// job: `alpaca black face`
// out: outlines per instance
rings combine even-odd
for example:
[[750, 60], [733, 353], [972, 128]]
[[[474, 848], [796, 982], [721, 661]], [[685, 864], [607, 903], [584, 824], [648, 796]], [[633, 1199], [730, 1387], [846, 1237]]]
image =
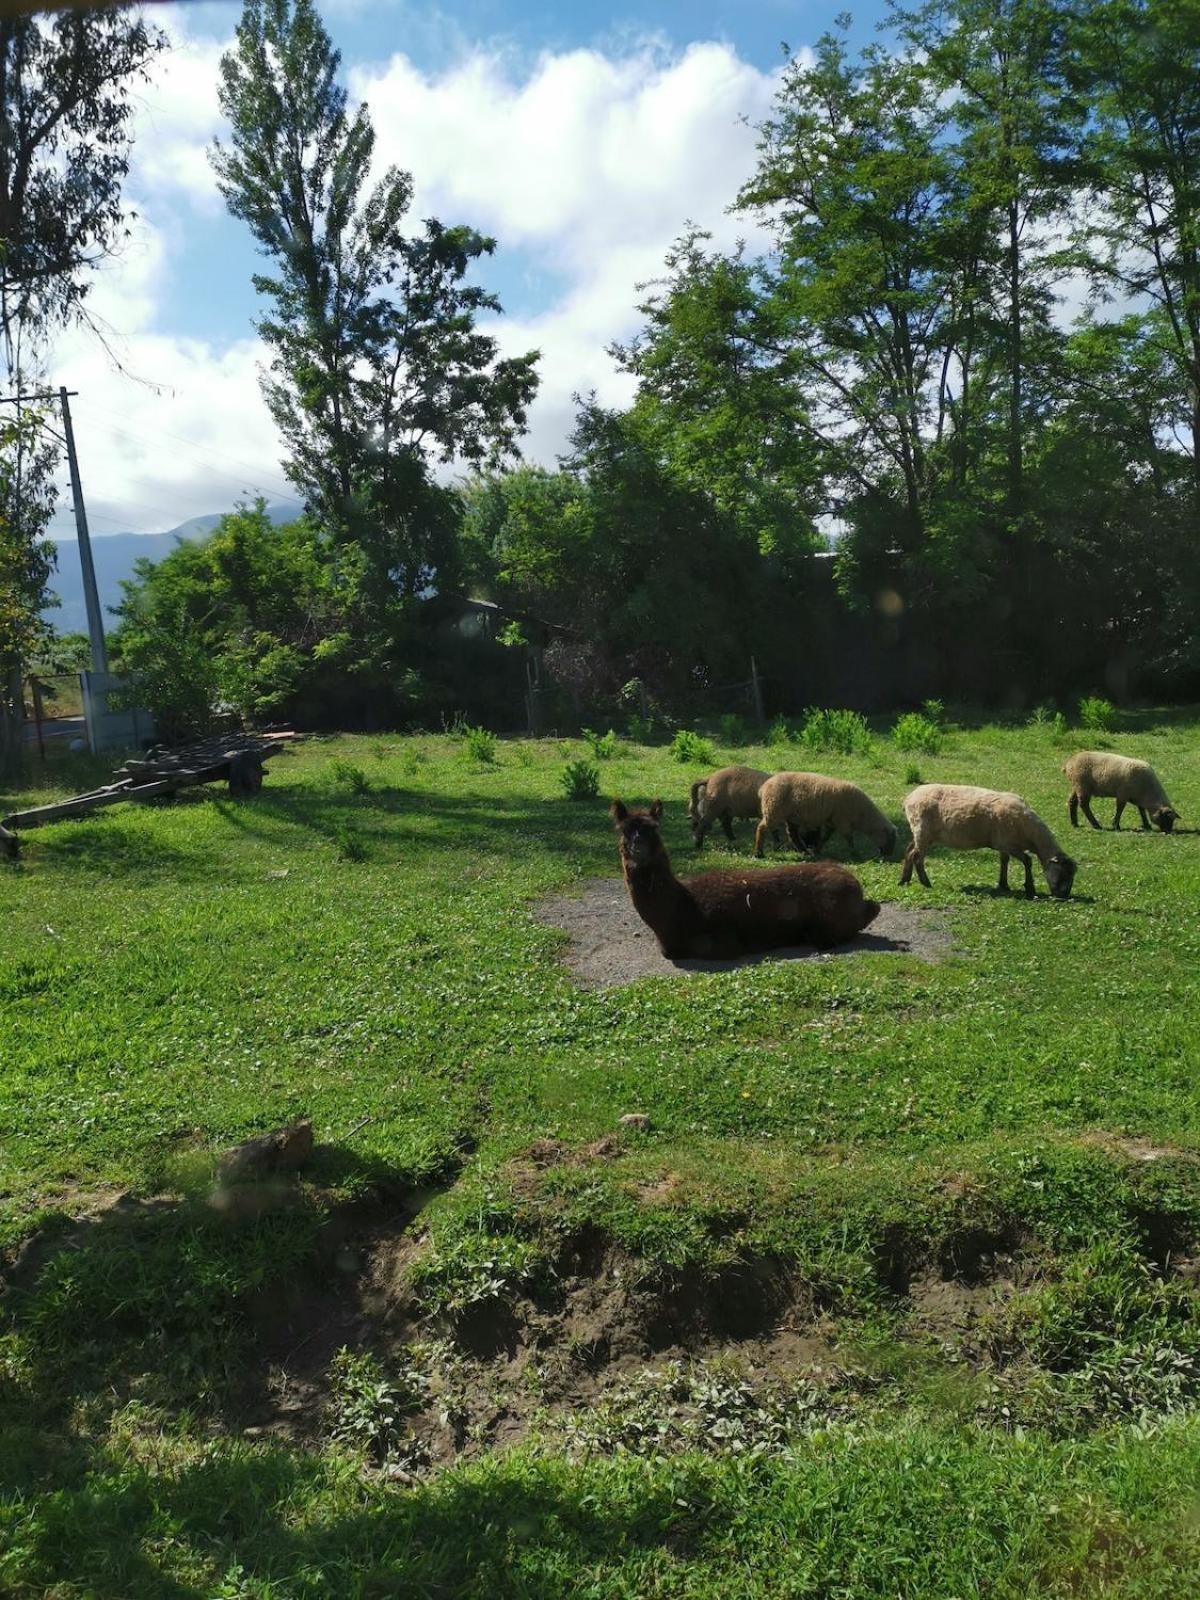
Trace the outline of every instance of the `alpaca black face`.
[[631, 811], [615, 799], [609, 811], [616, 824], [621, 854], [635, 866], [645, 865], [662, 853], [663, 847], [659, 824], [662, 814], [662, 801], [657, 799], [647, 812]]

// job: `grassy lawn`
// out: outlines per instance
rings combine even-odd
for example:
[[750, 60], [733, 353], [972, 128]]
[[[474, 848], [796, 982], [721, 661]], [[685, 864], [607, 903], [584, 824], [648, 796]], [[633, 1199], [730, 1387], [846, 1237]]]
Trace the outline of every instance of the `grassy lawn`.
[[[1200, 835], [1070, 830], [1061, 761], [1099, 736], [988, 726], [951, 728], [938, 755], [905, 755], [881, 735], [868, 756], [719, 747], [716, 762], [823, 769], [857, 780], [895, 820], [914, 777], [1018, 789], [1081, 864], [1071, 901], [994, 896], [995, 857], [933, 853], [930, 890], [898, 887], [898, 862], [856, 864], [867, 892], [944, 918], [955, 952], [939, 965], [892, 953], [763, 965], [598, 991], [577, 988], [531, 903], [618, 867], [604, 804], [564, 799], [558, 775], [581, 743], [502, 741], [490, 765], [444, 736], [315, 739], [276, 761], [259, 798], [236, 803], [217, 790], [30, 832], [20, 866], [0, 868], [0, 1239], [0, 1594], [74, 1596], [560, 1595], [769, 1596], [1181, 1595], [1200, 1560]], [[1200, 823], [1200, 722], [1179, 713], [1133, 713], [1107, 743], [1153, 761], [1187, 829]], [[232, 1142], [307, 1115], [319, 1146], [300, 1178], [256, 1195], [213, 1193], [216, 1157]], [[602, 764], [602, 794], [668, 801], [666, 836], [679, 871], [693, 866], [684, 803], [698, 766], [628, 742]], [[93, 785], [98, 768], [81, 760], [0, 799], [0, 812]], [[648, 1131], [617, 1131], [629, 1111], [648, 1114]], [[741, 823], [733, 854], [748, 859], [753, 827]], [[715, 830], [704, 864], [730, 859]]]

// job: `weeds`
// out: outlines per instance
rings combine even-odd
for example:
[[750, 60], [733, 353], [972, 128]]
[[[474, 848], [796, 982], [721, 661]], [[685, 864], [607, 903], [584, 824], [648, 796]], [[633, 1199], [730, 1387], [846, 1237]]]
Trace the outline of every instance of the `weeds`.
[[806, 713], [797, 741], [806, 748], [846, 755], [868, 753], [873, 743], [864, 716], [851, 710], [810, 708]]
[[691, 730], [679, 729], [675, 734], [670, 747], [671, 756], [681, 764], [693, 764], [712, 765], [715, 760], [715, 753], [709, 741]]
[[581, 730], [582, 737], [596, 760], [607, 760], [615, 756], [617, 749], [617, 735], [611, 727], [604, 735], [588, 727]]
[[1082, 699], [1079, 705], [1079, 723], [1082, 728], [1090, 732], [1110, 733], [1115, 729], [1117, 718], [1117, 710], [1113, 703], [1102, 697], [1090, 696]]
[[559, 782], [568, 799], [582, 801], [594, 799], [599, 794], [600, 780], [600, 770], [597, 764], [584, 758], [566, 763], [559, 776]]
[[494, 734], [480, 726], [466, 725], [462, 734], [465, 758], [482, 766], [491, 766], [496, 764], [497, 756], [497, 740]]
[[336, 758], [331, 762], [329, 770], [334, 780], [349, 787], [355, 794], [367, 794], [370, 790], [370, 779], [361, 767], [343, 758]]
[[892, 738], [898, 748], [907, 752], [918, 751], [932, 755], [939, 754], [944, 742], [944, 733], [939, 725], [921, 713], [907, 713], [898, 719], [893, 729]]

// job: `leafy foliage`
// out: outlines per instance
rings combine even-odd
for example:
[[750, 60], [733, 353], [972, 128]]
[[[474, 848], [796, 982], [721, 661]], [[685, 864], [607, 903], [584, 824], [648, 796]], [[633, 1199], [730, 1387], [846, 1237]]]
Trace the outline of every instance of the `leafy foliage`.
[[716, 758], [712, 745], [707, 739], [691, 730], [680, 729], [675, 732], [670, 748], [673, 758], [680, 763], [694, 763], [711, 765]]
[[581, 801], [593, 799], [598, 795], [600, 786], [600, 770], [596, 762], [582, 758], [565, 764], [560, 775], [560, 784], [568, 799]]
[[809, 708], [797, 736], [797, 742], [809, 749], [834, 752], [846, 755], [868, 751], [872, 743], [870, 731], [863, 716], [851, 710]]
[[918, 751], [932, 755], [939, 753], [944, 741], [943, 731], [937, 724], [921, 713], [906, 713], [897, 720], [892, 732], [892, 739], [899, 749], [906, 751]]

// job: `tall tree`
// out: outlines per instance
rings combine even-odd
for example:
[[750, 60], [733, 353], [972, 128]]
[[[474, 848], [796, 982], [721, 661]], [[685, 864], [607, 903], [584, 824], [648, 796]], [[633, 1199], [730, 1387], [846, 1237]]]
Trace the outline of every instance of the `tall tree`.
[[318, 514], [343, 535], [361, 541], [379, 580], [411, 596], [434, 581], [449, 549], [445, 531], [454, 506], [429, 478], [431, 459], [495, 462], [514, 452], [536, 384], [536, 352], [502, 360], [496, 339], [476, 326], [479, 314], [501, 311], [498, 298], [467, 280], [472, 267], [495, 243], [472, 229], [427, 221], [418, 233], [405, 230], [413, 189], [411, 175], [393, 167], [370, 183], [374, 135], [366, 105], [352, 112], [338, 78], [340, 60], [311, 0], [247, 0], [234, 47], [222, 60], [219, 99], [232, 128], [230, 145], [215, 144], [210, 155], [230, 210], [246, 221], [272, 268], [253, 281], [271, 305], [259, 328], [273, 355], [264, 390], [289, 452], [287, 471]]
[[760, 288], [758, 268], [741, 247], [728, 256], [706, 250], [707, 234], [691, 229], [667, 253], [665, 278], [645, 286], [649, 293], [639, 308], [645, 318], [643, 329], [627, 346], [613, 346], [612, 354], [639, 380], [637, 408], [662, 457], [681, 482], [705, 490], [741, 545], [747, 560], [768, 557], [779, 570], [795, 576], [804, 557], [823, 542], [816, 528], [823, 465], [819, 434], [808, 412], [804, 388], [782, 381], [777, 361], [778, 328]]
[[1101, 203], [1088, 219], [1088, 240], [1099, 280], [1119, 296], [1151, 304], [1153, 336], [1169, 358], [1188, 403], [1182, 445], [1189, 453], [1196, 492], [1200, 497], [1200, 20], [1194, 0], [1098, 0], [1076, 11], [1071, 36], [1077, 83], [1089, 102], [1091, 114], [1085, 146], [1095, 196]]
[[934, 93], [951, 102], [958, 184], [957, 201], [976, 236], [998, 241], [980, 254], [981, 273], [971, 314], [991, 336], [985, 356], [1004, 373], [1007, 388], [1003, 451], [1006, 465], [1005, 512], [1011, 528], [1025, 510], [1024, 461], [1030, 417], [1036, 413], [1036, 376], [1029, 372], [1036, 351], [1046, 344], [1055, 283], [1068, 270], [1062, 230], [1080, 166], [1076, 157], [1081, 111], [1067, 84], [1063, 43], [1065, 12], [1060, 0], [932, 0], [916, 12], [895, 8], [903, 39], [921, 53]]
[[130, 142], [130, 85], [147, 75], [152, 61], [165, 44], [165, 36], [131, 9], [65, 11], [51, 20], [0, 13], [0, 329], [9, 375], [32, 363], [21, 347], [83, 309], [90, 282], [90, 270], [120, 244], [126, 219], [120, 191], [128, 169]]

